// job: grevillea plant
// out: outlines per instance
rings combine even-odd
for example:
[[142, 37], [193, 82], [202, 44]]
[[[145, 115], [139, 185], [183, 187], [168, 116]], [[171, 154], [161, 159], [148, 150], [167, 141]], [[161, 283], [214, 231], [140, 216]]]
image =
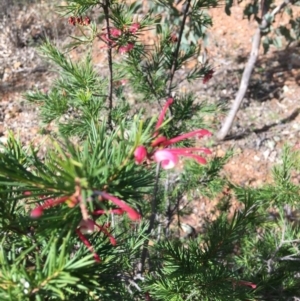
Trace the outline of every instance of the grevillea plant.
[[[0, 300], [70, 300], [74, 301], [91, 300], [280, 300], [282, 296], [296, 296], [299, 285], [296, 271], [286, 265], [286, 258], [298, 259], [299, 255], [293, 243], [299, 238], [293, 236], [293, 226], [277, 219], [270, 227], [264, 227], [270, 198], [274, 199], [278, 208], [286, 201], [284, 195], [289, 195], [288, 201], [291, 205], [299, 194], [298, 187], [287, 180], [292, 162], [296, 164], [298, 157], [294, 156], [286, 148], [283, 168], [274, 170], [275, 185], [252, 191], [234, 185], [218, 174], [229, 156], [215, 157], [209, 145], [215, 125], [206, 117], [219, 111], [220, 107], [198, 98], [191, 92], [183, 94], [181, 87], [188, 81], [200, 81], [205, 84], [213, 77], [213, 66], [199, 64], [185, 73], [185, 80], [177, 74], [184, 64], [199, 54], [198, 42], [185, 43], [194, 28], [208, 27], [212, 21], [202, 10], [218, 5], [217, 1], [185, 1], [181, 4], [170, 1], [159, 1], [156, 7], [165, 7], [162, 14], [155, 14], [153, 9], [147, 10], [140, 1], [131, 3], [114, 1], [72, 0], [59, 8], [66, 18], [66, 25], [83, 33], [62, 51], [49, 40], [41, 48], [41, 53], [57, 67], [57, 77], [47, 91], [28, 91], [26, 99], [39, 107], [40, 117], [44, 123], [55, 123], [58, 129], [45, 138], [46, 150], [43, 154], [34, 146], [25, 147], [11, 134], [6, 145], [1, 145], [0, 160], [0, 214], [1, 218], [0, 277]], [[195, 205], [201, 196], [221, 198], [214, 220], [205, 221], [201, 231], [181, 222], [188, 202]], [[106, 57], [106, 67], [99, 71], [93, 63], [93, 58], [88, 54], [80, 62], [71, 60], [66, 49], [81, 48], [82, 53], [88, 53], [91, 46]], [[232, 196], [241, 202], [240, 209], [228, 218], [226, 209]], [[169, 23], [169, 19], [176, 20], [174, 26]], [[284, 223], [284, 235], [279, 231]], [[276, 246], [279, 237], [281, 244]]]

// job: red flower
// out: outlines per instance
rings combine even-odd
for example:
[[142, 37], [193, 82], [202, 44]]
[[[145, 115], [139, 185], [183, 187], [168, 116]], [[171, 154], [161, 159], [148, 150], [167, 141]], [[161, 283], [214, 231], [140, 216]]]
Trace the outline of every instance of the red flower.
[[41, 205], [39, 205], [31, 211], [31, 217], [34, 218], [38, 218], [43, 215], [44, 210], [55, 206], [59, 204], [67, 202], [72, 200], [72, 197], [68, 196], [65, 196], [58, 199], [52, 199], [52, 198], [47, 200]]
[[174, 99], [170, 97], [171, 98], [168, 98], [166, 103], [163, 108], [159, 116], [158, 121], [155, 127], [156, 132], [155, 133], [154, 135], [157, 135], [158, 134], [158, 130], [160, 127], [162, 123], [165, 116], [166, 112], [169, 107], [174, 101]]
[[101, 260], [97, 253], [95, 253], [94, 249], [88, 240], [81, 232], [79, 229], [76, 229], [76, 232], [81, 241], [85, 244], [88, 249], [93, 253], [95, 261], [97, 262], [101, 262]]
[[[110, 33], [108, 35], [108, 29], [106, 28], [102, 29], [103, 31], [107, 31], [99, 36], [106, 44], [107, 44], [112, 47], [113, 47], [117, 46], [117, 42], [116, 42], [118, 38], [122, 35], [122, 31], [120, 29], [116, 28], [112, 27], [114, 28], [109, 28], [109, 32]], [[109, 39], [109, 35], [110, 34], [110, 37]]]
[[127, 213], [128, 217], [132, 220], [139, 220], [141, 217], [138, 212], [137, 212], [123, 201], [114, 196], [109, 194], [105, 192], [99, 191], [94, 191], [94, 192], [102, 197], [107, 200], [109, 200], [119, 207], [119, 209], [120, 209]]
[[141, 164], [143, 162], [147, 155], [147, 149], [143, 146], [139, 146], [135, 149], [134, 154], [136, 164]]
[[134, 153], [136, 164], [142, 164], [145, 158], [152, 158], [154, 161], [162, 164], [162, 168], [166, 169], [170, 169], [175, 167], [179, 160], [179, 157], [182, 156], [194, 159], [200, 164], [206, 164], [206, 160], [201, 156], [193, 152], [203, 152], [207, 154], [211, 154], [210, 150], [206, 148], [167, 148], [176, 143], [189, 138], [196, 136], [200, 138], [206, 136], [210, 136], [211, 134], [208, 130], [202, 129], [197, 130], [187, 133], [178, 136], [173, 138], [169, 139], [163, 136], [159, 136], [159, 130], [163, 122], [166, 112], [169, 107], [173, 102], [173, 98], [168, 98], [168, 99], [161, 112], [158, 119], [157, 123], [155, 127], [155, 131], [153, 136], [157, 137], [151, 142], [152, 152], [146, 154], [146, 148], [143, 146], [138, 146]]
[[68, 22], [70, 24], [74, 26], [76, 25], [76, 21], [75, 17], [69, 17]]
[[191, 153], [194, 151], [202, 151], [208, 154], [211, 154], [211, 151], [205, 148], [169, 148], [171, 149], [166, 149], [158, 150], [155, 152], [153, 156], [155, 161], [162, 164], [162, 168], [166, 169], [170, 169], [175, 167], [179, 160], [179, 156], [182, 156], [194, 159], [195, 160], [200, 164], [206, 164], [206, 159], [198, 155]]
[[76, 23], [82, 25], [83, 25], [83, 18], [81, 16], [76, 18]]

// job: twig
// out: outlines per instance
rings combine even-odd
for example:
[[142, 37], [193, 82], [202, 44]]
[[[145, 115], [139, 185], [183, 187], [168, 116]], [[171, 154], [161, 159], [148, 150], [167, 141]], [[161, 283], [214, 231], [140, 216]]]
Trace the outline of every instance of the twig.
[[183, 20], [182, 21], [178, 39], [176, 49], [173, 55], [172, 65], [170, 73], [170, 77], [169, 82], [167, 89], [167, 91], [168, 97], [172, 97], [171, 96], [172, 85], [173, 81], [177, 66], [178, 58], [180, 47], [181, 42], [184, 29], [190, 6], [191, 0], [189, 0], [186, 2], [186, 6], [184, 10]]
[[277, 260], [282, 261], [300, 261], [300, 258], [295, 258], [295, 256], [299, 256], [299, 254], [293, 254], [295, 255], [290, 255], [282, 257]]
[[283, 227], [281, 235], [281, 240], [275, 251], [274, 251], [272, 255], [267, 261], [268, 273], [271, 274], [273, 272], [274, 260], [275, 257], [283, 245], [285, 240], [284, 241], [286, 230], [286, 223], [287, 222], [283, 221]]
[[[157, 199], [158, 187], [160, 168], [160, 164], [158, 163], [156, 167], [156, 178], [151, 205], [151, 215], [148, 230], [147, 228], [146, 235], [149, 236], [154, 226], [155, 220], [156, 219]], [[149, 239], [147, 239], [144, 244], [143, 251], [142, 249], [141, 262], [139, 268], [139, 272], [140, 276], [143, 272], [144, 273], [145, 266], [145, 262], [148, 254], [148, 247]]]
[[[108, 97], [108, 125], [112, 130], [112, 112], [113, 104], [112, 100], [113, 92], [113, 77], [112, 58], [112, 49], [110, 46], [110, 42], [109, 42], [108, 46], [109, 46], [107, 50], [108, 59], [109, 77]], [[105, 3], [103, 4], [102, 5], [105, 17], [107, 32], [108, 41], [112, 41], [111, 40], [110, 30], [109, 15], [109, 4], [110, 4], [109, 0], [105, 0]]]
[[[287, 5], [292, 1], [290, 0], [284, 0], [281, 4], [276, 7], [270, 14], [264, 14], [260, 25], [257, 29], [253, 38], [252, 47], [250, 55], [242, 76], [239, 89], [233, 104], [224, 122], [222, 127], [217, 135], [217, 139], [222, 140], [226, 137], [232, 125], [247, 90], [252, 72], [258, 57], [260, 44], [261, 40], [262, 31], [268, 27], [272, 18], [267, 17], [267, 15], [274, 17], [280, 11]], [[264, 11], [264, 8], [261, 9]]]

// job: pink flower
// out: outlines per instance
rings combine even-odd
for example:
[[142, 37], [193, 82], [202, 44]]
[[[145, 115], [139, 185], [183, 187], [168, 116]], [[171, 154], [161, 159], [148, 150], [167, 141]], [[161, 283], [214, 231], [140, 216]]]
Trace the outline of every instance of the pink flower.
[[134, 154], [136, 164], [141, 164], [143, 162], [147, 155], [147, 149], [143, 146], [139, 146], [135, 149]]
[[38, 207], [37, 207], [31, 211], [31, 215], [29, 215], [33, 218], [40, 218], [38, 217], [42, 216], [43, 212], [43, 208], [40, 206]]
[[69, 16], [68, 23], [74, 26], [76, 25], [76, 18], [72, 16], [70, 18]]
[[86, 16], [84, 19], [84, 25], [89, 25], [91, 21], [89, 17]]
[[120, 29], [116, 28], [110, 28], [110, 34], [112, 37], [117, 38], [121, 36], [122, 35], [122, 31]]
[[141, 23], [133, 23], [129, 28], [129, 32], [133, 34], [135, 34], [139, 29], [141, 25], [139, 24]]
[[93, 254], [94, 258], [96, 262], [101, 262], [101, 260], [97, 253], [96, 254], [92, 246], [88, 240], [81, 232], [79, 229], [76, 229], [76, 232], [78, 236], [80, 239]]
[[126, 45], [122, 46], [120, 46], [118, 51], [119, 51], [120, 54], [124, 54], [130, 52], [134, 47], [134, 43], [130, 42]]
[[169, 149], [162, 149], [164, 150], [159, 150], [154, 153], [154, 159], [157, 163], [161, 163], [163, 169], [171, 169], [175, 167], [178, 162], [178, 156], [174, 155]]
[[128, 80], [126, 79], [121, 79], [120, 82], [122, 86], [125, 86], [127, 84]]
[[163, 169], [170, 169], [175, 167], [179, 160], [179, 156], [181, 156], [194, 159], [195, 160], [200, 164], [206, 164], [206, 162], [205, 158], [204, 158], [199, 155], [194, 154], [191, 152], [197, 151], [201, 151], [206, 153], [207, 154], [211, 154], [211, 151], [205, 148], [169, 148], [171, 149], [166, 149], [158, 150], [153, 154], [154, 159], [157, 163], [161, 163]]
[[196, 137], [201, 138], [205, 136], [209, 136], [213, 135], [207, 130], [203, 129], [199, 129], [188, 133], [186, 133], [170, 139], [166, 139], [165, 137], [160, 137], [160, 141], [158, 138], [154, 143], [153, 141], [152, 146], [163, 146], [165, 147], [173, 144], [179, 142], [188, 138], [198, 136]]
[[[99, 37], [107, 44], [111, 46], [111, 47], [115, 47], [116, 46], [116, 42], [115, 42], [111, 39], [108, 38], [108, 34], [101, 34]], [[103, 48], [102, 46], [101, 48]]]
[[175, 167], [179, 160], [180, 156], [194, 159], [200, 164], [206, 164], [206, 159], [194, 152], [202, 152], [206, 154], [211, 154], [210, 150], [206, 148], [199, 148], [195, 147], [187, 148], [167, 148], [171, 146], [176, 143], [192, 137], [196, 137], [201, 138], [205, 136], [211, 136], [211, 134], [208, 130], [204, 129], [195, 130], [178, 136], [173, 138], [169, 139], [163, 136], [159, 136], [159, 131], [164, 119], [167, 110], [174, 100], [170, 96], [165, 104], [160, 114], [156, 125], [155, 130], [153, 135], [154, 139], [151, 144], [152, 150], [147, 154], [147, 149], [143, 146], [138, 146], [134, 153], [135, 161], [137, 164], [141, 164], [145, 158], [152, 159], [156, 162], [162, 164], [162, 168], [166, 169], [170, 169]]
[[41, 205], [39, 205], [31, 211], [31, 217], [34, 218], [38, 218], [43, 215], [44, 210], [55, 206], [62, 203], [66, 202], [71, 199], [73, 198], [69, 196], [65, 196], [58, 199], [52, 199], [52, 198], [47, 200]]
[[114, 196], [102, 191], [94, 191], [94, 193], [96, 193], [104, 198], [104, 199], [109, 200], [119, 207], [121, 209], [127, 213], [128, 217], [132, 220], [139, 220], [141, 217], [138, 212], [137, 212], [123, 201]]
[[159, 116], [158, 121], [155, 127], [156, 132], [155, 133], [155, 134], [159, 133], [157, 132], [161, 125], [165, 116], [166, 112], [170, 105], [174, 102], [173, 98], [168, 98], [166, 103], [163, 108]]
[[[100, 39], [101, 39], [107, 44], [112, 47], [115, 47], [117, 44], [116, 40], [122, 35], [122, 31], [120, 29], [116, 28], [112, 27], [114, 28], [109, 28], [109, 35], [107, 28], [101, 29], [106, 32], [104, 33], [99, 35]], [[110, 33], [110, 38], [109, 36]], [[102, 46], [101, 48], [103, 48]]]

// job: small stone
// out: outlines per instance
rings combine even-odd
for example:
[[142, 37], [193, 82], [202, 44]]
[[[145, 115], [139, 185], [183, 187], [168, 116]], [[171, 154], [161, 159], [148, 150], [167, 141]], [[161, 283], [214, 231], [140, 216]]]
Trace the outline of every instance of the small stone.
[[263, 156], [265, 159], [266, 160], [269, 156], [271, 152], [269, 149], [263, 152]]
[[274, 150], [276, 143], [274, 140], [267, 140], [267, 144], [268, 148], [271, 148], [269, 149]]
[[275, 142], [278, 142], [282, 139], [278, 136], [274, 136], [273, 139]]
[[255, 155], [254, 158], [255, 161], [260, 161], [261, 160], [259, 156]]
[[3, 136], [1, 137], [0, 138], [0, 144], [6, 144], [8, 139], [6, 138], [8, 137]]
[[273, 151], [270, 153], [269, 160], [269, 161], [274, 162], [276, 158], [277, 154], [277, 151]]
[[292, 126], [292, 128], [296, 130], [300, 130], [300, 124], [296, 123], [295, 122]]
[[21, 107], [17, 104], [13, 104], [9, 106], [8, 109], [9, 112], [16, 115], [18, 113], [22, 112], [22, 111]]
[[284, 84], [283, 88], [282, 88], [284, 93], [287, 93], [289, 90], [289, 88], [285, 85]]
[[15, 114], [14, 114], [10, 112], [9, 112], [5, 114], [4, 119], [7, 120], [15, 117]]
[[13, 66], [15, 70], [16, 69], [19, 69], [21, 67], [22, 63], [18, 61], [19, 62], [15, 62]]

